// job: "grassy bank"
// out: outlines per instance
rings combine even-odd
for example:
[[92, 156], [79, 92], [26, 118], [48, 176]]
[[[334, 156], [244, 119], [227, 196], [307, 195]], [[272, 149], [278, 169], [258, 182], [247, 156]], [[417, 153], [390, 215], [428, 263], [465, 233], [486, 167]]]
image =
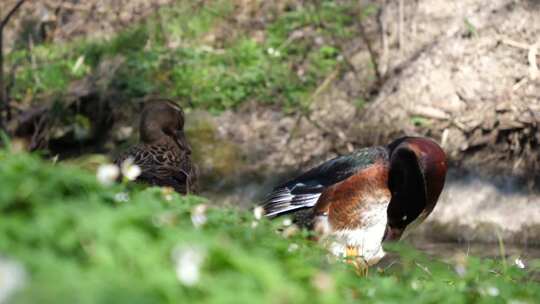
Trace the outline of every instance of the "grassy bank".
[[[534, 261], [526, 261], [526, 267], [522, 270], [511, 261], [484, 259], [463, 256], [450, 263], [428, 259], [412, 249], [401, 246], [388, 249], [399, 252], [400, 260], [384, 268], [372, 268], [367, 277], [359, 277], [351, 266], [331, 260], [317, 244], [306, 240], [307, 232], [299, 232], [287, 237], [275, 231], [284, 226], [282, 221], [255, 220], [253, 213], [232, 208], [212, 208], [212, 203], [200, 197], [182, 197], [161, 189], [119, 184], [104, 187], [97, 181], [94, 174], [61, 164], [53, 164], [29, 154], [14, 154], [0, 150], [0, 252], [3, 260], [7, 259], [21, 265], [26, 273], [22, 288], [11, 300], [16, 303], [254, 303], [400, 303], [411, 301], [418, 303], [534, 303], [540, 298], [540, 284], [533, 279], [540, 264]], [[4, 267], [0, 267], [0, 278], [9, 277]]]
[[206, 109], [216, 112], [235, 107], [248, 101], [277, 105], [286, 110], [297, 110], [309, 102], [309, 97], [330, 73], [346, 66], [340, 49], [344, 40], [352, 38], [358, 30], [357, 21], [373, 12], [373, 7], [359, 8], [352, 2], [335, 3], [331, 0], [283, 8], [267, 9], [259, 14], [265, 21], [252, 26], [241, 24], [235, 19], [235, 7], [228, 1], [216, 1], [206, 5], [195, 5], [190, 1], [178, 1], [168, 7], [163, 8], [139, 24], [135, 24], [107, 39], [91, 39], [79, 38], [75, 41], [63, 43], [45, 43], [29, 46], [22, 46], [8, 55], [8, 64], [17, 66], [12, 94], [16, 100], [30, 100], [41, 94], [59, 94], [65, 91], [73, 81], [93, 74], [100, 65], [109, 66], [108, 59], [121, 57], [123, 62], [112, 78], [109, 89], [118, 92], [128, 100], [155, 93], [179, 99], [187, 107]]

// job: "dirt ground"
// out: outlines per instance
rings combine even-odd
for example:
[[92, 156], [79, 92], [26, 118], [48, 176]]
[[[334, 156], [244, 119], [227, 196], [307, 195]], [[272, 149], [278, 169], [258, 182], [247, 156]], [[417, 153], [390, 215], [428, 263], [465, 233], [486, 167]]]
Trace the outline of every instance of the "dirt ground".
[[[539, 1], [471, 1], [450, 2], [444, 1], [415, 1], [405, 7], [400, 40], [397, 5], [387, 6], [381, 17], [386, 29], [381, 36], [376, 25], [372, 25], [371, 34], [377, 52], [383, 84], [374, 88], [372, 100], [362, 109], [356, 108], [353, 98], [360, 75], [350, 72], [341, 79], [335, 79], [315, 97], [309, 115], [286, 116], [276, 111], [249, 106], [218, 118], [218, 124], [225, 129], [224, 136], [234, 141], [245, 149], [255, 151], [253, 160], [270, 167], [305, 166], [361, 146], [386, 143], [395, 136], [407, 134], [420, 134], [433, 137], [441, 143], [449, 155], [454, 166], [473, 168], [495, 174], [526, 175], [534, 179], [540, 167], [539, 145], [540, 141], [540, 75], [537, 70], [538, 52], [540, 45]], [[369, 53], [365, 47], [361, 47], [349, 56], [357, 72], [368, 69]]]

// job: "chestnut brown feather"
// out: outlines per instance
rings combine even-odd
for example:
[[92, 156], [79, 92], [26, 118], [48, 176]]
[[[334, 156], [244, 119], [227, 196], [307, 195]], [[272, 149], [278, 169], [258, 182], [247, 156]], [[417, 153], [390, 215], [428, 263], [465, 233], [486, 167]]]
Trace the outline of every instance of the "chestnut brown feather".
[[[387, 209], [388, 225], [385, 239], [390, 240], [399, 239], [407, 227], [416, 220], [420, 222], [431, 213], [443, 188], [447, 169], [445, 152], [431, 139], [419, 137], [402, 137], [383, 147], [373, 147], [361, 149], [353, 153], [330, 160], [275, 188], [262, 205], [270, 218], [291, 212], [298, 223], [313, 228], [313, 219], [317, 216], [333, 212], [337, 227], [348, 229], [355, 225], [360, 225], [359, 216], [370, 202], [377, 201], [376, 197], [384, 197], [381, 193], [382, 189], [391, 194], [391, 199]], [[348, 223], [343, 225], [338, 223]]]
[[398, 240], [410, 224], [415, 221], [423, 221], [434, 209], [444, 185], [447, 168], [446, 155], [439, 145], [427, 138], [408, 137], [403, 139], [399, 139], [388, 145], [392, 152], [389, 187], [392, 193], [392, 198], [388, 210], [388, 227], [384, 240]]

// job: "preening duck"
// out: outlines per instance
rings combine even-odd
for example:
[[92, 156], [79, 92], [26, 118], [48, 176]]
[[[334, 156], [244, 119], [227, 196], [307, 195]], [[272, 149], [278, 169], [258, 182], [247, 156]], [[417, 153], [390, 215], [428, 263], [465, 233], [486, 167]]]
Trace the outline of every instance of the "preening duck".
[[384, 255], [382, 240], [398, 240], [409, 229], [425, 219], [433, 211], [444, 185], [447, 168], [446, 156], [440, 146], [431, 139], [419, 137], [402, 137], [385, 146], [363, 148], [349, 155], [341, 156], [328, 161], [275, 188], [262, 205], [267, 217], [274, 217], [290, 213], [297, 223], [322, 233], [323, 239], [327, 240], [330, 251], [336, 255], [345, 257], [360, 256], [369, 266], [377, 263]]
[[171, 187], [176, 191], [183, 194], [191, 193], [195, 188], [197, 175], [195, 167], [191, 159], [191, 148], [184, 133], [184, 114], [182, 109], [175, 103], [169, 100], [154, 100], [146, 103], [143, 108], [140, 120], [140, 143], [130, 148], [114, 161], [119, 167], [126, 159], [131, 159], [133, 163], [141, 168], [141, 173], [136, 180], [150, 185]]

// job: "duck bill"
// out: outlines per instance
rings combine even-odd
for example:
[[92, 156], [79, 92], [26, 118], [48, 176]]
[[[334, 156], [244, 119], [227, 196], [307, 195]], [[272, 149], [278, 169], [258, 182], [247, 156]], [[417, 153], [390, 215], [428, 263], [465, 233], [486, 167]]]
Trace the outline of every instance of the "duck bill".
[[175, 137], [174, 139], [177, 144], [180, 148], [180, 149], [184, 151], [188, 154], [191, 154], [192, 151], [190, 146], [187, 141], [186, 137], [183, 131], [176, 131], [175, 133]]
[[388, 226], [387, 226], [383, 240], [386, 241], [399, 241], [403, 233], [403, 229], [395, 228]]

